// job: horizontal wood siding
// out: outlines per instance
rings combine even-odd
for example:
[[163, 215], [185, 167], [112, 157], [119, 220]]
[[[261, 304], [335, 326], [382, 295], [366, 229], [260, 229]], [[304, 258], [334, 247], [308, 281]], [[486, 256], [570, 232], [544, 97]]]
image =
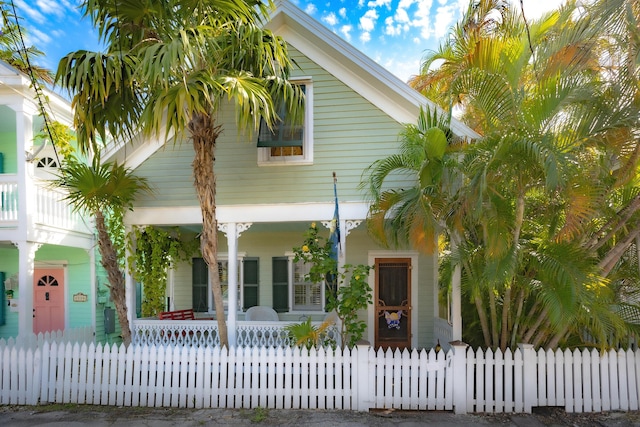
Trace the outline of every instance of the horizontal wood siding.
[[[271, 166], [267, 167], [257, 165], [256, 135], [245, 133], [238, 134], [235, 130], [233, 110], [227, 105], [217, 118], [223, 125], [223, 131], [217, 143], [215, 169], [218, 187], [217, 199], [219, 204], [242, 204], [287, 203], [325, 201], [332, 199], [332, 171], [337, 172], [339, 195], [342, 201], [362, 201], [365, 197], [358, 188], [364, 169], [376, 160], [397, 151], [399, 132], [403, 126], [293, 48], [292, 55], [301, 67], [293, 75], [311, 77], [313, 82], [314, 113], [314, 165]], [[193, 189], [192, 171], [193, 151], [191, 143], [175, 144], [170, 143], [137, 168], [136, 174], [148, 178], [156, 191], [155, 195], [142, 197], [136, 203], [140, 206], [174, 206], [197, 205], [198, 201]]]

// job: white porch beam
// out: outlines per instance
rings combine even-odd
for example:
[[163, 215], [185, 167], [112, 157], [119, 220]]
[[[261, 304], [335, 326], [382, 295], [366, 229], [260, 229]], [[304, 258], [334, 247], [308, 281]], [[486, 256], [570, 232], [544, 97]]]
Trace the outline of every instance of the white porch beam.
[[[219, 223], [263, 223], [286, 222], [310, 222], [325, 218], [329, 220], [333, 217], [335, 205], [333, 201], [324, 203], [275, 204], [263, 205], [222, 205], [217, 207], [216, 214]], [[185, 207], [171, 207], [161, 208], [139, 207], [125, 216], [125, 223], [129, 225], [189, 225], [202, 223], [202, 214], [199, 206], [189, 206]], [[340, 217], [350, 220], [365, 220], [370, 205], [363, 202], [340, 202]]]

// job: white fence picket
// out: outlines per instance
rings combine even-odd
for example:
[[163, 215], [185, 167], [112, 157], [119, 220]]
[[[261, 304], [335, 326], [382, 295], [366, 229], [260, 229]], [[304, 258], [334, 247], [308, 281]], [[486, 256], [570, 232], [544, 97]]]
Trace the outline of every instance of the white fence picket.
[[[640, 352], [630, 350], [613, 350], [600, 354], [597, 350], [545, 351], [523, 346], [515, 351], [488, 351], [467, 349], [461, 357], [453, 357], [460, 345], [447, 353], [422, 350], [373, 350], [365, 346], [352, 350], [324, 348], [315, 349], [283, 347], [238, 347], [227, 350], [214, 347], [135, 345], [129, 347], [65, 341], [60, 334], [53, 333], [34, 339], [0, 340], [0, 404], [32, 404], [40, 402], [105, 404], [123, 406], [160, 406], [183, 407], [360, 409], [381, 408], [483, 412], [528, 412], [532, 406], [563, 405], [568, 412], [619, 410], [638, 410]], [[454, 370], [463, 376], [465, 390], [454, 399], [452, 376]], [[456, 402], [464, 402], [462, 408], [455, 408]]]

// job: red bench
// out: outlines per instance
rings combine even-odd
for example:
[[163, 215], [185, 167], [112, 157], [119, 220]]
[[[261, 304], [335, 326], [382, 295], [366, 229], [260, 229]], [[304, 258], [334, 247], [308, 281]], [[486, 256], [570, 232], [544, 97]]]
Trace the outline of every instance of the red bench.
[[183, 310], [177, 310], [173, 311], [161, 312], [158, 315], [159, 319], [164, 320], [195, 320], [194, 309], [185, 309]]

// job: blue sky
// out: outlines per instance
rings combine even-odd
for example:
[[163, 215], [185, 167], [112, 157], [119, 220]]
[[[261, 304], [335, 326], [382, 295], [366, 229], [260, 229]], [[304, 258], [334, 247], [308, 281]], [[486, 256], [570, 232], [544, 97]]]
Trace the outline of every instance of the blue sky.
[[[404, 81], [418, 72], [421, 59], [426, 51], [437, 48], [439, 42], [468, 6], [469, 0], [325, 0], [321, 1], [291, 0], [295, 4], [341, 37]], [[69, 52], [81, 49], [98, 50], [99, 45], [96, 31], [92, 29], [88, 21], [81, 19], [80, 0], [14, 0], [16, 10], [27, 30], [27, 43], [36, 46], [46, 54], [46, 58], [37, 61], [54, 71], [60, 58]], [[542, 12], [555, 8], [565, 0], [524, 0], [526, 18], [538, 17]], [[513, 0], [518, 6], [520, 0]]]

